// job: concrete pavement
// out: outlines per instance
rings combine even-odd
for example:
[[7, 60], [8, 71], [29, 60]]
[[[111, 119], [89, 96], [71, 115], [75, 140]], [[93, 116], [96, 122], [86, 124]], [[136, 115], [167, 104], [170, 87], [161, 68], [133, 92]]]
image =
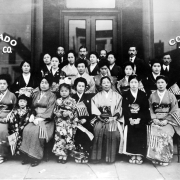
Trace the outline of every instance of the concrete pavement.
[[35, 167], [31, 167], [30, 164], [26, 165], [21, 165], [21, 161], [16, 159], [9, 160], [0, 165], [0, 179], [15, 180], [13, 179], [24, 180], [32, 180], [30, 179], [43, 180], [45, 179], [50, 180], [92, 180], [107, 180], [105, 179], [112, 180], [180, 180], [180, 163], [177, 163], [177, 155], [174, 155], [173, 161], [170, 165], [166, 167], [154, 166], [151, 162], [147, 160], [141, 165], [129, 164], [125, 156], [118, 156], [117, 161], [113, 164], [99, 163], [101, 164], [90, 164], [92, 163], [84, 164], [76, 164], [71, 157], [66, 164], [57, 164], [55, 157], [51, 157], [51, 159], [47, 162], [42, 161], [39, 165]]

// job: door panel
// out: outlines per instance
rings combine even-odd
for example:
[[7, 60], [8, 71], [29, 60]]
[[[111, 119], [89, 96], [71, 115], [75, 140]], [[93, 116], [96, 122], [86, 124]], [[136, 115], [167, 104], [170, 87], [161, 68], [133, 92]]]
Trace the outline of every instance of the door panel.
[[116, 52], [117, 40], [117, 27], [116, 16], [69, 16], [65, 16], [65, 48], [68, 49], [72, 49], [78, 52], [79, 48], [81, 45], [85, 45], [90, 51], [96, 51], [99, 53], [101, 49], [105, 49], [108, 51], [112, 51], [112, 50]]

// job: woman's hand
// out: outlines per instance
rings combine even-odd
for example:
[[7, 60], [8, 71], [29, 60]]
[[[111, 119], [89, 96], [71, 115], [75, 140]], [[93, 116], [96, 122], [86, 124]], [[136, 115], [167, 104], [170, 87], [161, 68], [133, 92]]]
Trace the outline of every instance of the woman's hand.
[[134, 125], [134, 120], [131, 118], [129, 118], [130, 124], [133, 125]]
[[33, 122], [34, 120], [34, 115], [32, 114], [29, 119], [29, 122]]
[[169, 123], [168, 122], [167, 120], [163, 120], [162, 122], [161, 120], [161, 126], [165, 126]]
[[86, 119], [82, 119], [80, 120], [81, 124], [82, 124], [86, 123]]
[[157, 119], [153, 119], [153, 123], [156, 125], [161, 125], [161, 122]]
[[38, 119], [34, 119], [34, 122], [33, 120], [34, 125], [38, 125], [39, 123]]

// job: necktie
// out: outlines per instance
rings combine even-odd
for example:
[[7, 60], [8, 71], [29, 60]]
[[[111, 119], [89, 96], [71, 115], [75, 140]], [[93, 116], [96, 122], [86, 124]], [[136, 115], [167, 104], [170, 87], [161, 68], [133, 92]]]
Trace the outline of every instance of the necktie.
[[167, 74], [168, 72], [168, 68], [166, 66], [165, 71]]

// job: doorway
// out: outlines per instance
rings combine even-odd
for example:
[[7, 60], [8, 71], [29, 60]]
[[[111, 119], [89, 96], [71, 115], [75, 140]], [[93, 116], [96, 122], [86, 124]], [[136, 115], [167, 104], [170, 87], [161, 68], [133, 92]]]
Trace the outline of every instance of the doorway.
[[95, 51], [100, 52], [100, 50], [105, 49], [109, 52], [109, 51], [113, 51], [116, 52], [117, 42], [117, 20], [116, 16], [64, 16], [64, 36], [65, 48], [77, 52], [79, 51], [79, 47], [83, 45], [87, 47], [89, 52], [90, 51]]

